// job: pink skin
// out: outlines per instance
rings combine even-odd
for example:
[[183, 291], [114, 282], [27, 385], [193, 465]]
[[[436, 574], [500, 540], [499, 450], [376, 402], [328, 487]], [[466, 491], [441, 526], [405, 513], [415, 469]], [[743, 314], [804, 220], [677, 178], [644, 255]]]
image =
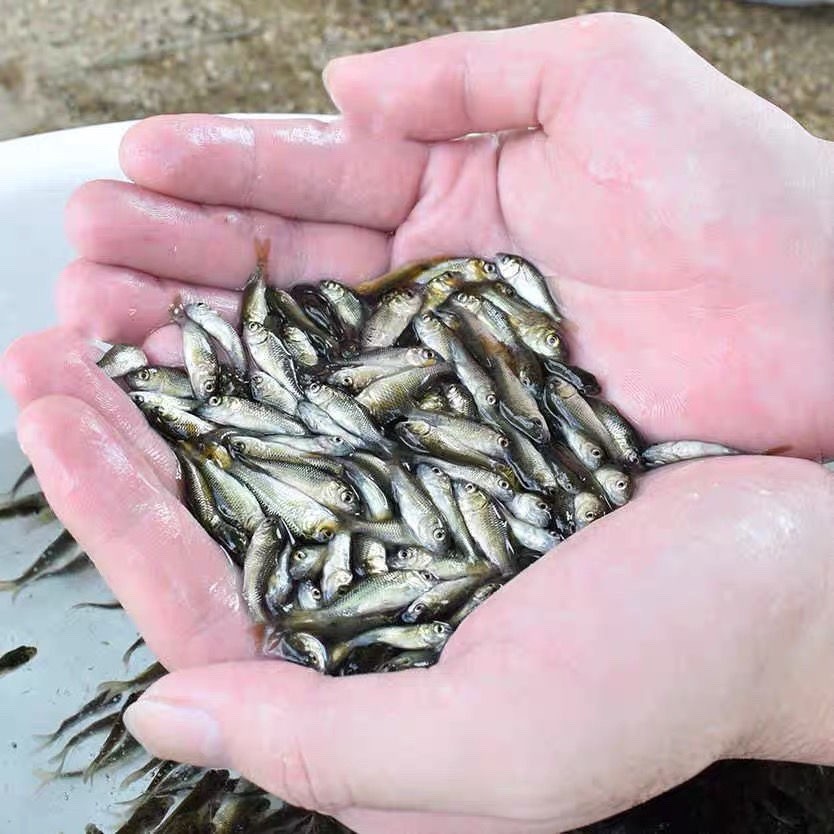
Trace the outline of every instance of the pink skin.
[[[520, 251], [548, 272], [570, 321], [574, 361], [598, 373], [607, 393], [649, 438], [699, 437], [759, 450], [788, 444], [801, 456], [834, 455], [834, 154], [780, 111], [721, 76], [659, 25], [627, 15], [600, 15], [504, 32], [460, 34], [330, 64], [325, 81], [344, 118], [337, 123], [237, 122], [205, 116], [161, 117], [135, 127], [124, 141], [121, 161], [135, 184], [93, 183], [78, 191], [69, 209], [68, 229], [83, 258], [62, 275], [58, 296], [63, 322], [84, 334], [134, 340], [166, 322], [174, 295], [210, 298], [234, 319], [238, 291], [252, 265], [254, 235], [272, 238], [274, 281], [367, 277], [405, 260], [437, 253]], [[286, 664], [250, 661], [255, 646], [219, 550], [174, 501], [169, 464], [110, 381], [87, 372], [78, 387], [63, 356], [83, 350], [77, 337], [61, 330], [14, 344], [3, 362], [3, 377], [23, 408], [18, 431], [50, 501], [103, 572], [171, 673], [129, 711], [131, 726], [153, 753], [200, 763], [230, 765], [292, 802], [329, 810], [362, 833], [549, 832], [599, 819], [673, 786], [722, 756], [757, 756], [834, 763], [832, 550], [834, 478], [812, 463], [767, 457], [696, 462], [646, 477], [634, 502], [574, 537], [494, 596], [456, 632], [437, 668], [385, 676], [330, 680]], [[174, 340], [162, 329], [148, 345], [165, 356]], [[473, 132], [491, 134], [462, 141], [446, 141]]]

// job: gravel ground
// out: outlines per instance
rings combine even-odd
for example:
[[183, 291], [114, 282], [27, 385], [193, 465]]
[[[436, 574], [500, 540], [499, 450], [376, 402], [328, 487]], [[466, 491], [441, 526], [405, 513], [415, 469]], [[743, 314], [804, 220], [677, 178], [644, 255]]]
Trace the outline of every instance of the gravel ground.
[[[701, 54], [739, 82], [783, 107], [813, 132], [834, 140], [834, 8], [785, 10], [721, 0], [619, 0], [607, 3], [594, 0], [440, 0], [436, 2], [365, 0], [274, 0], [204, 0], [200, 4], [181, 0], [0, 0], [0, 139], [66, 127], [177, 111], [329, 111], [330, 107], [319, 79], [327, 59], [350, 52], [375, 49], [459, 29], [503, 27], [608, 9], [645, 13], [666, 23]], [[673, 792], [611, 822], [587, 830], [605, 834], [828, 834], [834, 831], [834, 771], [800, 766], [725, 762]]]
[[724, 0], [578, 0], [440, 0], [436, 2], [365, 0], [271, 0], [132, 0], [0, 0], [0, 139], [64, 127], [137, 117], [159, 112], [204, 111], [329, 111], [319, 74], [329, 58], [351, 52], [380, 48], [458, 29], [496, 28], [608, 9], [645, 13], [662, 21], [730, 76], [785, 108], [815, 133], [834, 139], [834, 8], [779, 9]]

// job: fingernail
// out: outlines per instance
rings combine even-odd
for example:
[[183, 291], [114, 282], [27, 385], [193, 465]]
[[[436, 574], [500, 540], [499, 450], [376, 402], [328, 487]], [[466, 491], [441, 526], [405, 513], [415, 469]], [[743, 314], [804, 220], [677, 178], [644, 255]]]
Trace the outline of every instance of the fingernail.
[[196, 707], [148, 698], [142, 698], [125, 711], [124, 722], [129, 732], [136, 737], [149, 752], [162, 759], [169, 759], [205, 766], [221, 766], [227, 761], [218, 724], [210, 714]]
[[325, 90], [338, 112], [342, 113], [342, 108], [337, 100], [337, 98], [332, 89], [332, 80], [334, 71], [338, 73], [338, 65], [343, 63], [350, 58], [342, 58], [330, 59], [322, 73], [322, 80]]

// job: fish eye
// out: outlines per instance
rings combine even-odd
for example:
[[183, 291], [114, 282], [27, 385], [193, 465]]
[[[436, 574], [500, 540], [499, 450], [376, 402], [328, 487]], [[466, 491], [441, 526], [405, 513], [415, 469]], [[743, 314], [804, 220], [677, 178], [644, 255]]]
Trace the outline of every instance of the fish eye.
[[231, 446], [234, 451], [241, 453], [245, 452], [246, 446], [245, 441], [236, 440], [231, 442]]
[[412, 607], [412, 613], [419, 616], [424, 611], [426, 607], [425, 603], [415, 603]]
[[497, 442], [500, 448], [505, 448], [509, 447], [510, 443], [508, 438], [504, 436], [500, 436]]
[[211, 394], [215, 391], [216, 386], [214, 380], [207, 380], [204, 384], [203, 388], [206, 393]]
[[500, 489], [505, 490], [510, 490], [510, 484], [507, 480], [502, 478], [497, 481], [498, 485]]
[[306, 551], [302, 550], [298, 550], [293, 554], [292, 558], [297, 561], [302, 561], [307, 557]]
[[316, 600], [320, 599], [322, 595], [320, 590], [316, 588], [312, 588], [314, 589], [311, 589], [310, 594], [312, 598]]
[[202, 301], [198, 301], [200, 302], [196, 302], [194, 306], [203, 309], [208, 307], [207, 303], [206, 303]]
[[553, 332], [547, 335], [545, 341], [549, 346], [554, 347], [559, 344], [559, 338]]
[[432, 466], [431, 468], [431, 472], [435, 475], [441, 475], [442, 473], [442, 469], [436, 466]]
[[343, 379], [343, 384], [348, 387], [350, 388], [354, 387], [354, 381], [352, 377], [350, 376], [345, 376]]
[[257, 320], [247, 319], [246, 324], [246, 328], [251, 331], [255, 331], [260, 330], [262, 326]]
[[421, 359], [428, 360], [433, 359], [437, 356], [433, 350], [427, 348], [423, 348], [420, 353]]
[[333, 530], [328, 529], [320, 530], [320, 535], [323, 540], [328, 541], [333, 538], [334, 534]]
[[535, 507], [536, 505], [536, 508], [543, 511], [548, 509], [548, 505], [544, 502], [542, 501], [537, 501]]
[[212, 406], [219, 406], [222, 402], [222, 398], [218, 396], [211, 396], [208, 400], [208, 404]]
[[443, 635], [446, 633], [446, 629], [445, 624], [438, 622], [433, 624], [432, 628], [434, 632], [438, 635]]
[[602, 452], [600, 449], [595, 447], [596, 448], [592, 448], [590, 452], [591, 456], [598, 459], [602, 457]]
[[584, 520], [588, 521], [592, 521], [595, 520], [596, 516], [595, 512], [591, 510], [589, 510], [584, 513]]
[[627, 486], [627, 484], [625, 480], [621, 479], [617, 481], [615, 485], [618, 490], [625, 490]]
[[311, 393], [317, 393], [321, 388], [321, 384], [314, 381], [309, 385], [308, 390]]
[[496, 271], [496, 266], [491, 262], [485, 261], [483, 266], [484, 270], [487, 274], [494, 274]]
[[354, 503], [354, 497], [353, 493], [346, 489], [341, 491], [341, 499], [346, 503]]
[[435, 575], [428, 571], [420, 571], [419, 574], [422, 578], [428, 581], [435, 581]]
[[435, 528], [432, 533], [433, 538], [437, 541], [442, 541], [446, 539], [446, 532], [441, 528]]
[[149, 369], [145, 368], [139, 371], [137, 375], [141, 381], [145, 381], [149, 380], [151, 375]]
[[486, 395], [485, 399], [488, 405], [492, 406], [496, 405], [497, 401], [497, 397], [494, 393], [490, 393]]
[[465, 492], [470, 493], [470, 494], [475, 492], [476, 488], [476, 486], [470, 482], [471, 483], [466, 483], [463, 488]]

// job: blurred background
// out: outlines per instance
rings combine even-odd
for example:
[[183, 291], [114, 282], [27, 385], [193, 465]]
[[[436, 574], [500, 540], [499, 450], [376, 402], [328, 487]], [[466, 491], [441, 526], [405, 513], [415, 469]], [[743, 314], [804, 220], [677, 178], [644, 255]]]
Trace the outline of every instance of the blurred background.
[[[377, 49], [455, 30], [506, 27], [605, 10], [643, 13], [664, 22], [704, 57], [740, 83], [785, 109], [815, 134], [834, 140], [834, 5], [789, 9], [729, 0], [445, 0], [429, 3], [416, 0], [129, 0], [0, 0], [0, 139], [94, 123], [130, 119], [161, 112], [331, 111], [319, 76], [329, 58], [353, 52]], [[718, 765], [688, 784], [634, 811], [585, 831], [602, 834], [834, 834], [834, 769], [775, 764], [730, 762]]]
[[722, 71], [782, 107], [819, 136], [834, 137], [834, 7], [784, 9], [725, 0], [440, 0], [431, 3], [412, 0], [157, 0], [0, 0], [0, 139], [83, 124], [134, 118], [158, 112], [209, 111], [328, 111], [330, 107], [319, 78], [327, 59], [351, 52], [376, 49], [455, 30], [505, 27], [603, 10], [638, 12], [661, 20]]

